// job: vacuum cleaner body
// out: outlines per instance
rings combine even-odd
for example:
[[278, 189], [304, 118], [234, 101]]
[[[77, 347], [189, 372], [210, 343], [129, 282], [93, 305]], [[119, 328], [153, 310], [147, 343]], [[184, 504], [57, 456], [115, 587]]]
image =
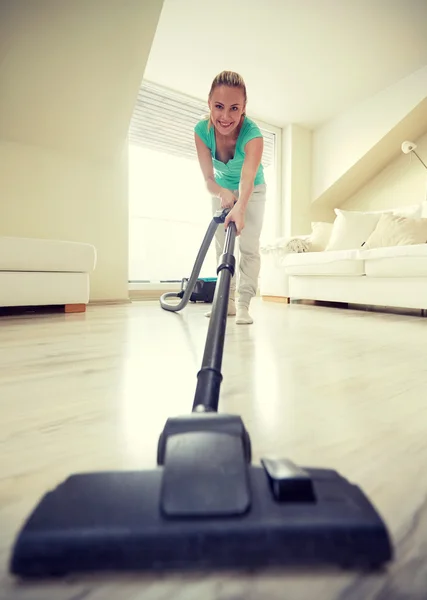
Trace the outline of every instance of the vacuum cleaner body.
[[[198, 302], [207, 303], [212, 303], [214, 297], [216, 282], [216, 278], [199, 278], [195, 283], [194, 288], [192, 292], [189, 300], [194, 303]], [[177, 295], [178, 297], [183, 298], [187, 287], [189, 282], [189, 278], [183, 278], [181, 284], [181, 291]]]
[[[250, 436], [239, 416], [218, 413], [221, 371], [230, 283], [235, 268], [234, 249], [235, 229], [233, 222], [227, 229], [224, 251], [218, 266], [218, 277], [201, 369], [197, 375], [197, 383], [191, 414], [168, 419], [159, 437], [156, 468], [146, 471], [82, 473], [73, 475], [42, 498], [16, 538], [10, 562], [10, 572], [20, 576], [45, 576], [90, 571], [215, 569], [258, 568], [270, 566], [332, 565], [348, 568], [377, 568], [391, 560], [393, 552], [387, 528], [373, 506], [359, 488], [333, 470], [314, 468], [300, 468], [289, 460], [270, 457], [263, 459], [260, 465], [253, 465]], [[184, 296], [178, 305], [168, 307], [164, 296], [161, 300], [162, 308], [173, 311], [181, 310], [190, 299], [200, 264], [216, 226], [225, 219], [225, 212], [215, 217], [209, 228]]]

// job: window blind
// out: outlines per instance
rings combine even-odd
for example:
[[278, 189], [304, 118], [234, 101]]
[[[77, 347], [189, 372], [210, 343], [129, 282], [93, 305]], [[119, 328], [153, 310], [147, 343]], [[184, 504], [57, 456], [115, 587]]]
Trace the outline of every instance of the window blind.
[[[153, 150], [191, 159], [198, 159], [194, 143], [194, 126], [208, 111], [208, 106], [205, 102], [191, 98], [148, 81], [143, 81], [140, 87], [132, 115], [129, 131], [129, 139], [131, 143]], [[275, 141], [275, 134], [260, 127], [264, 137], [263, 166], [267, 167], [274, 163]]]

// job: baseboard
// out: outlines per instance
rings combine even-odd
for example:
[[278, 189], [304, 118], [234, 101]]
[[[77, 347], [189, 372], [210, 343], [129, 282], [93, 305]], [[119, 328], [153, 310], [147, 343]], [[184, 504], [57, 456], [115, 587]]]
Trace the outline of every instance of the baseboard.
[[94, 306], [115, 305], [119, 305], [132, 303], [130, 298], [125, 298], [123, 299], [109, 299], [101, 300], [103, 299], [94, 300], [90, 300], [88, 304], [88, 306]]
[[154, 290], [147, 289], [145, 290], [130, 290], [129, 293], [130, 301], [154, 301], [159, 300], [161, 296], [165, 293], [173, 291], [176, 292], [176, 290], [165, 290], [167, 289], [159, 290]]

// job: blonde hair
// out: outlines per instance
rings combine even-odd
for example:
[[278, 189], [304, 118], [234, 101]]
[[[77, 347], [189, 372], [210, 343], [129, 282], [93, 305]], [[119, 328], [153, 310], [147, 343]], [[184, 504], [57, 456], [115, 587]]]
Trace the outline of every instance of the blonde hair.
[[244, 98], [245, 104], [247, 100], [247, 96], [245, 83], [242, 77], [238, 73], [231, 71], [222, 71], [213, 80], [209, 94], [209, 100], [212, 95], [215, 88], [219, 86], [224, 85], [230, 87], [241, 88], [244, 94]]
[[[222, 85], [241, 89], [243, 92], [245, 105], [247, 101], [247, 95], [246, 86], [244, 81], [241, 75], [237, 73], [232, 71], [228, 71], [224, 70], [215, 77], [211, 85], [209, 96], [210, 100], [215, 89], [215, 88]], [[209, 120], [208, 128], [210, 127], [212, 122], [210, 113], [206, 116]]]

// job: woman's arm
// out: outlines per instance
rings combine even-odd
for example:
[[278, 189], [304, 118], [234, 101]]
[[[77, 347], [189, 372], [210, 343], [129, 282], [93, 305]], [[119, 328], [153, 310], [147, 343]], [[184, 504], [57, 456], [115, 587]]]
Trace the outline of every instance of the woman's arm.
[[263, 149], [263, 137], [259, 137], [251, 140], [245, 145], [245, 158], [242, 169], [239, 190], [239, 199], [237, 204], [244, 210], [245, 210], [250, 197], [253, 191], [255, 178], [262, 159]]
[[199, 162], [208, 191], [214, 196], [219, 197], [222, 189], [215, 181], [211, 153], [209, 149], [196, 133], [194, 135], [196, 148]]
[[199, 162], [209, 193], [214, 196], [220, 198], [221, 202], [221, 208], [230, 208], [235, 204], [236, 200], [235, 196], [232, 191], [222, 187], [215, 182], [211, 153], [209, 149], [197, 134], [195, 132], [195, 141]]
[[239, 198], [234, 207], [227, 216], [225, 220], [225, 229], [232, 220], [236, 226], [237, 235], [239, 235], [245, 226], [245, 211], [254, 187], [255, 177], [262, 159], [263, 147], [263, 138], [254, 138], [247, 143], [245, 147], [245, 158], [241, 174], [241, 178], [239, 188]]

